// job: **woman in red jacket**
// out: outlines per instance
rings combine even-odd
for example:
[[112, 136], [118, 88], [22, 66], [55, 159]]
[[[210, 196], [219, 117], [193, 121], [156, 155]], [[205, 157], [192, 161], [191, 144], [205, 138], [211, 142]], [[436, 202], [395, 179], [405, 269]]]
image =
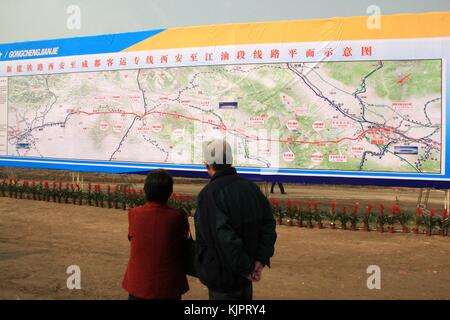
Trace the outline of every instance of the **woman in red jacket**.
[[126, 272], [121, 286], [129, 293], [129, 299], [181, 299], [181, 295], [187, 292], [189, 288], [184, 268], [183, 253], [183, 244], [189, 229], [187, 218], [181, 211], [167, 207], [167, 201], [173, 192], [173, 180], [169, 173], [163, 170], [153, 170], [148, 175], [145, 182], [144, 189], [147, 202], [142, 206], [130, 209], [128, 214], [129, 226], [128, 238], [131, 244], [130, 256]]

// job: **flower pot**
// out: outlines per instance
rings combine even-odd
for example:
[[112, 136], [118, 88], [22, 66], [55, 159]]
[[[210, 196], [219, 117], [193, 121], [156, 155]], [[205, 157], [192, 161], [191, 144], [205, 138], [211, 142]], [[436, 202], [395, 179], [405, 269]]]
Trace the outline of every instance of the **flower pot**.
[[341, 226], [342, 230], [347, 230], [347, 225], [346, 224], [342, 224]]
[[366, 232], [370, 231], [369, 230], [369, 225], [368, 224], [364, 224], [362, 230]]
[[357, 229], [357, 226], [354, 224], [351, 225], [351, 230], [354, 231], [358, 230]]
[[287, 223], [288, 226], [293, 226], [293, 221], [292, 220], [288, 220]]
[[394, 233], [394, 228], [391, 226], [388, 227], [388, 232], [390, 233]]
[[444, 236], [444, 230], [439, 230], [438, 233], [439, 236]]
[[414, 228], [412, 229], [413, 233], [414, 234], [418, 234], [419, 232], [418, 228]]
[[318, 223], [317, 226], [318, 229], [323, 229], [323, 223]]
[[311, 222], [307, 222], [307, 228], [311, 229], [312, 227], [313, 229], [313, 224]]
[[278, 225], [282, 225], [282, 219], [277, 219], [277, 223]]
[[427, 230], [426, 233], [427, 236], [431, 236], [432, 234], [431, 230]]
[[333, 230], [335, 229], [335, 224], [334, 223], [330, 223], [330, 229], [334, 229]]
[[409, 228], [407, 227], [403, 227], [402, 229], [402, 233], [406, 234], [409, 233]]
[[379, 227], [377, 228], [378, 232], [383, 233], [384, 233], [385, 229], [384, 231], [384, 227]]
[[298, 221], [297, 223], [297, 227], [301, 228], [302, 226], [303, 228], [303, 222], [302, 221]]

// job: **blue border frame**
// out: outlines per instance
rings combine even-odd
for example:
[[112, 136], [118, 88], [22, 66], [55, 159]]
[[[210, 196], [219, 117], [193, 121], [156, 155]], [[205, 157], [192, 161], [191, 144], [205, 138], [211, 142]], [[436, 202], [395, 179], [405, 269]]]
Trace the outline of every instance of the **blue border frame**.
[[[197, 178], [209, 178], [205, 168], [200, 165], [186, 165], [147, 163], [118, 162], [104, 161], [74, 160], [41, 158], [32, 158], [4, 156], [0, 158], [0, 166], [43, 169], [64, 170], [83, 172], [97, 172], [113, 174], [145, 174], [154, 169], [163, 168], [170, 172], [176, 177]], [[309, 175], [306, 171], [300, 170], [281, 169], [279, 170], [259, 168], [243, 167], [237, 167], [238, 173], [254, 181], [264, 182], [262, 181], [272, 182], [276, 181], [290, 183], [313, 184], [338, 184], [361, 185], [394, 186], [415, 187], [419, 188], [426, 187], [442, 189], [450, 189], [450, 180], [446, 179], [437, 180], [398, 178], [382, 178], [374, 176], [373, 178], [360, 177], [354, 176], [355, 177], [348, 176], [349, 173], [342, 173], [343, 176], [336, 176], [336, 172], [331, 172], [327, 176], [322, 172], [315, 174], [313, 170]], [[356, 175], [360, 173], [354, 172], [350, 174]]]

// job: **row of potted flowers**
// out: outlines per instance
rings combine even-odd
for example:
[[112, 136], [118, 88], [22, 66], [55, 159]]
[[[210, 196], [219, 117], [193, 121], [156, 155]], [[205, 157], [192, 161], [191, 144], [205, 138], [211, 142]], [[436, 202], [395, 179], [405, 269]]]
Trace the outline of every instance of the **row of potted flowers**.
[[[316, 201], [306, 200], [306, 201], [286, 199], [284, 203], [275, 198], [270, 199], [274, 216], [279, 224], [302, 227], [323, 229], [326, 221], [330, 229], [336, 228], [368, 231], [374, 229], [383, 232], [387, 231], [393, 233], [395, 225], [401, 225], [403, 233], [409, 233], [413, 222], [412, 233], [418, 233], [435, 234], [448, 235], [450, 224], [450, 219], [446, 209], [442, 210], [441, 214], [437, 214], [436, 209], [426, 210], [418, 207], [415, 214], [407, 210], [402, 210], [398, 204], [392, 205], [388, 211], [382, 203], [375, 208], [370, 204], [364, 207], [356, 203], [351, 206], [338, 206], [336, 201], [332, 201], [329, 206], [325, 208]], [[89, 183], [87, 189], [83, 190], [78, 184], [50, 181], [19, 181], [10, 179], [0, 181], [0, 196], [24, 199], [38, 200], [113, 208], [125, 210], [145, 203], [143, 190], [138, 191], [127, 185], [102, 185]], [[169, 199], [169, 206], [183, 209], [190, 215], [192, 215], [196, 205], [189, 195], [174, 194]]]
[[[138, 191], [128, 185], [120, 184], [112, 186], [108, 185], [93, 184], [89, 183], [87, 189], [83, 190], [79, 184], [58, 182], [54, 181], [19, 181], [11, 179], [9, 180], [4, 180], [0, 182], [0, 196], [22, 199], [37, 200], [60, 203], [95, 206], [127, 210], [127, 209], [141, 205], [145, 203], [143, 190]], [[169, 200], [169, 203], [172, 207], [185, 209], [190, 215], [194, 207], [194, 203], [187, 194], [184, 198], [181, 194], [174, 193]]]
[[273, 212], [278, 224], [285, 224], [289, 226], [294, 226], [312, 228], [315, 226], [319, 229], [323, 229], [326, 221], [330, 229], [335, 229], [339, 226], [342, 229], [369, 231], [374, 229], [380, 232], [385, 232], [387, 227], [387, 231], [391, 233], [395, 232], [395, 226], [400, 225], [403, 233], [409, 233], [412, 223], [412, 232], [416, 234], [423, 233], [430, 235], [437, 233], [440, 235], [448, 235], [450, 224], [450, 220], [447, 210], [443, 209], [441, 214], [437, 214], [436, 209], [426, 210], [418, 207], [416, 213], [404, 210], [397, 204], [392, 205], [388, 211], [382, 203], [375, 208], [370, 204], [364, 207], [357, 203], [350, 206], [343, 205], [338, 207], [337, 202], [333, 200], [329, 206], [325, 208], [316, 201], [307, 200], [303, 202], [297, 199], [294, 204], [291, 199], [287, 199], [282, 205], [277, 198], [270, 199]]

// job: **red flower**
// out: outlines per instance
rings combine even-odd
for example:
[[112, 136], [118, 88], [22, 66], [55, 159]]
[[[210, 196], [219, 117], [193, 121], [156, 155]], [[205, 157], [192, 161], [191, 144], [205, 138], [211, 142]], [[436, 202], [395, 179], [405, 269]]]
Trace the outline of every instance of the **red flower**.
[[290, 209], [292, 205], [291, 200], [290, 198], [287, 198], [286, 202], [287, 208], [289, 208]]
[[435, 213], [435, 209], [432, 208], [430, 211], [430, 219], [434, 217]]
[[337, 205], [335, 200], [331, 202], [331, 209], [333, 213], [336, 211], [336, 205]]
[[188, 193], [186, 196], [186, 201], [189, 202], [190, 200], [190, 196]]
[[310, 211], [311, 211], [311, 201], [309, 200], [307, 200], [306, 205], [307, 210]]
[[359, 206], [358, 202], [357, 204], [356, 202], [353, 206], [353, 210], [352, 211], [353, 215], [357, 215], [358, 210]]
[[396, 204], [394, 204], [392, 205], [390, 210], [392, 215], [396, 214], [400, 214], [401, 210], [400, 211], [400, 206]]
[[343, 205], [342, 210], [343, 215], [346, 215], [347, 211], [347, 209], [345, 205], [344, 207]]
[[423, 208], [419, 207], [417, 209], [417, 217], [420, 217], [422, 213], [422, 209]]
[[178, 201], [181, 202], [183, 201], [183, 195], [181, 194], [179, 194], [177, 198]]
[[296, 203], [296, 208], [297, 210], [301, 210], [302, 203], [301, 200], [297, 200]]
[[442, 212], [442, 221], [444, 222], [446, 220], [447, 216], [447, 210], [445, 207]]
[[379, 209], [379, 215], [380, 215], [384, 214], [384, 210], [385, 208], [383, 204], [380, 204]]
[[369, 215], [371, 214], [372, 210], [372, 205], [369, 204], [366, 209], [366, 214]]
[[278, 199], [274, 198], [272, 200], [272, 204], [274, 207], [278, 207]]
[[107, 187], [107, 193], [110, 194], [111, 192], [111, 187], [109, 184]]
[[317, 211], [318, 211], [318, 202], [315, 200], [313, 203], [314, 210]]

